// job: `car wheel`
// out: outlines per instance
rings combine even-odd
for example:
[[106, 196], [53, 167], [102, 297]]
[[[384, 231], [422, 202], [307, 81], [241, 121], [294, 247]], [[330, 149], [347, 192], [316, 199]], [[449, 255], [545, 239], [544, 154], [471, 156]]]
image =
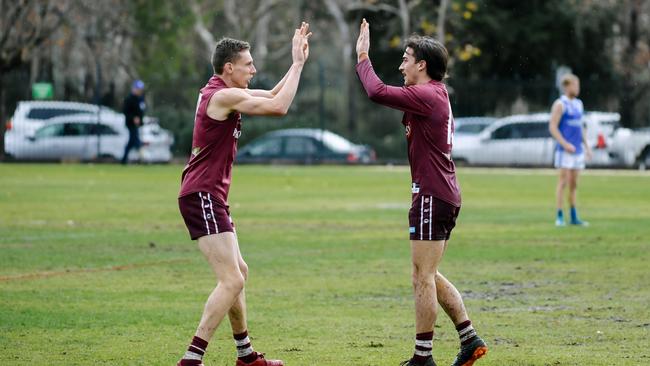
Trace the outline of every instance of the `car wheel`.
[[97, 159], [98, 162], [101, 163], [117, 163], [118, 161], [118, 160], [115, 156], [108, 154], [101, 154]]

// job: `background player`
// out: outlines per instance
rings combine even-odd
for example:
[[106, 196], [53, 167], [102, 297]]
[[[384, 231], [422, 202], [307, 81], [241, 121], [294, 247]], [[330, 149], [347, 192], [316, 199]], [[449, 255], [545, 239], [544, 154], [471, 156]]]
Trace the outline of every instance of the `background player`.
[[248, 271], [247, 266], [242, 257], [229, 212], [227, 200], [231, 179], [232, 166], [236, 153], [237, 140], [241, 133], [241, 113], [253, 115], [285, 115], [296, 93], [303, 66], [309, 55], [308, 39], [311, 35], [308, 24], [303, 22], [300, 28], [295, 30], [292, 42], [292, 65], [282, 80], [271, 91], [247, 89], [249, 82], [256, 72], [248, 43], [227, 38], [220, 40], [216, 46], [212, 59], [215, 74], [200, 91], [194, 125], [192, 151], [189, 161], [183, 171], [181, 188], [179, 196], [179, 208], [192, 239], [198, 241], [198, 245], [212, 268], [219, 282], [208, 298], [195, 335], [183, 358], [178, 362], [178, 366], [200, 366], [209, 341], [222, 320], [228, 314], [238, 353], [237, 366], [251, 365], [258, 366], [282, 366], [284, 362], [277, 360], [266, 360], [263, 355], [254, 351], [248, 335], [244, 286]]
[[566, 74], [560, 79], [564, 94], [553, 103], [549, 125], [550, 133], [557, 142], [554, 158], [554, 165], [559, 171], [559, 177], [556, 189], [556, 196], [557, 212], [555, 226], [565, 226], [563, 211], [564, 188], [568, 185], [569, 189], [568, 199], [570, 206], [570, 224], [574, 225], [587, 226], [588, 223], [579, 219], [576, 207], [576, 191], [579, 172], [585, 168], [585, 159], [591, 159], [592, 152], [587, 142], [582, 120], [583, 112], [583, 103], [578, 97], [580, 90], [580, 83], [578, 77], [572, 74]]
[[444, 46], [432, 38], [414, 36], [408, 40], [399, 70], [404, 76], [404, 87], [387, 86], [376, 76], [369, 58], [369, 24], [363, 19], [356, 48], [358, 57], [357, 73], [370, 99], [375, 102], [404, 112], [402, 122], [405, 127], [412, 180], [412, 202], [409, 217], [416, 319], [416, 336], [414, 356], [401, 365], [435, 365], [432, 355], [432, 342], [438, 302], [454, 323], [459, 334], [461, 346], [453, 366], [470, 366], [487, 352], [487, 345], [476, 333], [469, 319], [459, 291], [437, 269], [442, 258], [460, 209], [461, 199], [451, 155], [453, 128], [453, 117], [446, 87], [442, 82], [446, 74], [448, 54]]

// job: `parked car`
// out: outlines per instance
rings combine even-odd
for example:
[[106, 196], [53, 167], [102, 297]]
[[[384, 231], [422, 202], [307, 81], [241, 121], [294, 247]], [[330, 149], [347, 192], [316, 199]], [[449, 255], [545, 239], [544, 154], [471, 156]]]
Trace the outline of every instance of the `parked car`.
[[629, 167], [638, 167], [644, 170], [650, 167], [650, 128], [634, 130], [626, 128], [619, 128], [614, 135], [610, 150], [612, 157], [618, 165]]
[[359, 163], [366, 164], [376, 162], [376, 155], [373, 149], [366, 145], [355, 144], [338, 135], [326, 130], [314, 129], [284, 129], [270, 132], [256, 139], [239, 150], [235, 161], [242, 163], [296, 163], [300, 164], [321, 163], [347, 163], [354, 164]]
[[[79, 160], [84, 161], [93, 160], [97, 158], [117, 161], [121, 159], [128, 136], [128, 132], [122, 121], [110, 118], [97, 123], [96, 116], [87, 114], [75, 114], [51, 118], [31, 135], [17, 134], [5, 139], [5, 154], [14, 160], [31, 160], [44, 161]], [[171, 147], [174, 141], [171, 133], [150, 122], [139, 129], [142, 143], [142, 161], [150, 163], [159, 162], [167, 162], [171, 160]], [[139, 160], [138, 151], [132, 151], [129, 156], [129, 160]]]
[[454, 132], [454, 136], [474, 135], [478, 134], [484, 129], [498, 119], [494, 117], [454, 117], [454, 124], [455, 125]]
[[33, 135], [35, 131], [46, 123], [46, 121], [52, 118], [67, 115], [75, 115], [82, 114], [98, 116], [102, 120], [123, 118], [123, 115], [107, 107], [99, 106], [92, 104], [63, 101], [22, 101], [19, 102], [13, 115], [6, 123], [6, 134], [15, 135]]
[[[458, 145], [462, 151], [467, 146], [475, 146], [479, 141], [478, 135], [487, 127], [498, 119], [497, 118], [487, 117], [459, 117], [454, 119], [453, 150], [455, 150]], [[459, 158], [458, 163], [461, 165], [467, 162]]]
[[[460, 165], [464, 164], [502, 166], [553, 166], [553, 155], [556, 143], [550, 134], [548, 127], [550, 116], [549, 112], [532, 114], [511, 116], [497, 120], [477, 135], [455, 141], [452, 152], [453, 159]], [[608, 148], [611, 144], [612, 138], [619, 116], [615, 114], [598, 112], [587, 112], [584, 117], [584, 121], [587, 128], [587, 141], [592, 149], [593, 155], [592, 159], [586, 163], [590, 166], [608, 166], [614, 164]]]

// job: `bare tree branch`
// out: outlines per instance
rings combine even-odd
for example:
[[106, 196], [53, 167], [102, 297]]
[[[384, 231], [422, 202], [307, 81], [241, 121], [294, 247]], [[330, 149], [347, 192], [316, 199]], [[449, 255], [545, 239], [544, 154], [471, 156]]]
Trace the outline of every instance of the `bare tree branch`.
[[196, 0], [192, 0], [191, 4], [191, 8], [194, 15], [195, 20], [193, 28], [200, 38], [204, 45], [205, 52], [209, 58], [216, 44], [216, 40], [212, 34], [205, 25], [201, 13], [199, 4]]

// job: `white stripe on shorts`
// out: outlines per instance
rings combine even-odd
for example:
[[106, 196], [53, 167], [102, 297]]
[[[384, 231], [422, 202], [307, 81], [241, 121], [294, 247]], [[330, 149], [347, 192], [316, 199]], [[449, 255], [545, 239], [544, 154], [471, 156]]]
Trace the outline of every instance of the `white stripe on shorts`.
[[201, 192], [198, 192], [198, 194], [201, 200], [201, 206], [204, 219], [206, 226], [208, 236], [210, 233], [209, 225], [208, 223], [204, 205], [203, 197]]
[[424, 200], [424, 196], [422, 196], [421, 199], [421, 207], [420, 224], [420, 240], [423, 240], [423, 212]]
[[432, 196], [428, 199], [430, 200], [429, 215], [429, 240], [432, 240], [432, 214], [433, 208], [432, 206], [433, 202], [433, 198]]
[[208, 199], [210, 206], [210, 210], [212, 215], [212, 219], [214, 224], [216, 233], [219, 233], [218, 227], [215, 216], [213, 210], [213, 205], [212, 205], [210, 193], [208, 193]]

